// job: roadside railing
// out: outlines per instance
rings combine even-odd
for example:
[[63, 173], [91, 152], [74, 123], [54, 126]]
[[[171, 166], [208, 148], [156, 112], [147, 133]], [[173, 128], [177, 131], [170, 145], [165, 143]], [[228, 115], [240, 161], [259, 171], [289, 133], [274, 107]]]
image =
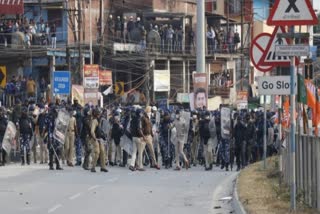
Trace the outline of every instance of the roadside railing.
[[[296, 135], [296, 143], [295, 158], [296, 162], [295, 169], [296, 179], [297, 199], [302, 200], [307, 205], [313, 208], [320, 210], [320, 139], [319, 137], [303, 135]], [[287, 131], [285, 141], [282, 148], [282, 170], [284, 182], [290, 186], [291, 184], [291, 166], [292, 168], [290, 153], [290, 147], [289, 134]]]

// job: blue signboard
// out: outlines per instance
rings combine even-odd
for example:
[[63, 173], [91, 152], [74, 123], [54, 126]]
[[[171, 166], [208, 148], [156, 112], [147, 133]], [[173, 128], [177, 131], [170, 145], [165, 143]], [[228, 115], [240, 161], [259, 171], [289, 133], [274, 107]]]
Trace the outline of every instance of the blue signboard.
[[54, 89], [53, 93], [56, 94], [65, 95], [69, 95], [71, 91], [70, 89], [71, 85], [71, 79], [70, 72], [68, 71], [54, 71], [53, 74], [53, 89]]

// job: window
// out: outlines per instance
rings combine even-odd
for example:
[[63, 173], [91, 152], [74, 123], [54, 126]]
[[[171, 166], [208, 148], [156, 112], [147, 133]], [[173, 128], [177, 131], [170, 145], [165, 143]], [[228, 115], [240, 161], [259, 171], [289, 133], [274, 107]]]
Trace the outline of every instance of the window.
[[55, 23], [56, 25], [56, 27], [62, 27], [62, 10], [60, 9], [52, 9], [48, 10], [48, 22], [51, 24]]
[[213, 11], [217, 11], [217, 1], [215, 0], [213, 0], [212, 5], [212, 9]]

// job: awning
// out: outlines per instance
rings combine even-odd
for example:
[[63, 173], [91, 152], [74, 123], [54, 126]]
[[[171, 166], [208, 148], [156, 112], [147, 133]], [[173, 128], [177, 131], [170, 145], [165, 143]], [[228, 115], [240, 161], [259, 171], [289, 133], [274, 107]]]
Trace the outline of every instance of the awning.
[[23, 14], [24, 10], [24, 4], [23, 0], [17, 1], [19, 0], [14, 0], [12, 1], [0, 1], [0, 14], [8, 15], [17, 14]]

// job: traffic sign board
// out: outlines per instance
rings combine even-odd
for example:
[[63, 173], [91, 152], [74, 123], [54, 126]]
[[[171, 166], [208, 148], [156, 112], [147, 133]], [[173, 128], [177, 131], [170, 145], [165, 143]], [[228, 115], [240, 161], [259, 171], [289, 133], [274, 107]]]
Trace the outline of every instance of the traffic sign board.
[[71, 79], [70, 72], [68, 71], [56, 71], [54, 72], [53, 73], [53, 84], [54, 94], [58, 94], [63, 95], [61, 94], [68, 95], [70, 94], [70, 92]]
[[122, 96], [124, 93], [124, 82], [116, 82], [115, 87], [115, 94]]
[[276, 45], [275, 50], [276, 56], [308, 56], [310, 52], [310, 46], [308, 45]]
[[7, 83], [7, 73], [6, 66], [0, 66], [0, 87], [5, 88], [5, 87]]
[[[290, 89], [291, 81], [290, 76], [260, 76], [258, 80], [258, 91], [259, 95], [289, 95], [290, 93]], [[297, 93], [297, 84], [295, 84], [295, 93]], [[297, 83], [297, 81], [294, 82]]]
[[277, 26], [274, 30], [272, 35], [262, 56], [258, 64], [268, 66], [272, 65], [273, 66], [289, 66], [290, 64], [290, 60], [289, 56], [276, 56], [275, 51], [276, 44], [277, 45], [288, 45], [289, 43], [289, 39], [276, 37], [278, 33], [285, 33], [285, 29], [284, 27]]
[[318, 19], [309, 0], [276, 0], [276, 1], [270, 13], [270, 15], [267, 21], [268, 26], [269, 25], [286, 26], [297, 25], [314, 25], [318, 24]]
[[271, 38], [271, 34], [266, 33], [262, 33], [255, 37], [251, 45], [250, 52], [251, 61], [256, 68], [257, 69], [262, 72], [267, 72], [272, 70], [273, 66], [271, 65], [266, 66], [262, 65], [260, 60], [266, 50], [267, 46], [268, 43]]

